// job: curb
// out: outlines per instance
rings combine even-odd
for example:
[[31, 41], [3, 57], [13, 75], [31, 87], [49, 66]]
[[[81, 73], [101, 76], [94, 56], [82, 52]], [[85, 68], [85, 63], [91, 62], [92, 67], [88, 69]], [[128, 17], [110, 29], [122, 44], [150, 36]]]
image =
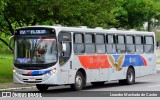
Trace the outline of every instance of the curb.
[[0, 89], [0, 91], [4, 91], [13, 90], [20, 90], [29, 89], [36, 88], [36, 86], [32, 86], [28, 87], [23, 87], [11, 88], [4, 89]]

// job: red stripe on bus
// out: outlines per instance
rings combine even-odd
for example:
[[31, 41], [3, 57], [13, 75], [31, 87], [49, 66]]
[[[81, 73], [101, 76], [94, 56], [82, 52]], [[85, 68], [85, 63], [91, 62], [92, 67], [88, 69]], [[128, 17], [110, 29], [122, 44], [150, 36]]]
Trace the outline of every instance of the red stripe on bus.
[[105, 55], [90, 55], [88, 56], [78, 56], [81, 64], [84, 68], [94, 69], [103, 68], [109, 68], [112, 66], [109, 64], [108, 57]]
[[141, 56], [142, 60], [143, 60], [144, 66], [147, 66], [147, 63], [145, 59], [143, 59], [145, 58]]

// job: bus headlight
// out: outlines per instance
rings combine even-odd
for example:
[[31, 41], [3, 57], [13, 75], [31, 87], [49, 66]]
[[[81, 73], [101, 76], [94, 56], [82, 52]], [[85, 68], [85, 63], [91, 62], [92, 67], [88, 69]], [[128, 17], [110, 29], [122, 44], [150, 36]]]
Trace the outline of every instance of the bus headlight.
[[44, 75], [47, 76], [51, 75], [56, 72], [56, 68], [52, 69], [49, 73], [47, 73]]
[[17, 72], [15, 71], [17, 70], [13, 69], [13, 73]]
[[15, 69], [13, 69], [13, 73], [18, 76], [21, 77], [22, 75], [18, 73], [17, 73]]

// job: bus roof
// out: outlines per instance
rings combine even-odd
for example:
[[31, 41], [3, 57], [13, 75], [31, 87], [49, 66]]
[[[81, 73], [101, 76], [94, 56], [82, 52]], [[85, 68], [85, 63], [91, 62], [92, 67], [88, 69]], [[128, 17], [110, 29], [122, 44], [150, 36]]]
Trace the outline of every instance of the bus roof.
[[97, 33], [102, 34], [100, 33], [111, 34], [125, 34], [130, 35], [128, 34], [135, 35], [154, 35], [154, 32], [142, 31], [137, 31], [132, 29], [130, 30], [117, 30], [116, 28], [106, 29], [99, 27], [93, 28], [89, 28], [85, 26], [72, 27], [60, 26], [61, 25], [57, 26], [53, 26], [41, 25], [37, 25], [35, 26], [29, 26], [17, 28], [19, 31], [19, 29], [32, 28], [36, 28], [34, 27], [39, 28], [52, 28], [56, 30], [63, 31], [77, 32], [86, 33]]

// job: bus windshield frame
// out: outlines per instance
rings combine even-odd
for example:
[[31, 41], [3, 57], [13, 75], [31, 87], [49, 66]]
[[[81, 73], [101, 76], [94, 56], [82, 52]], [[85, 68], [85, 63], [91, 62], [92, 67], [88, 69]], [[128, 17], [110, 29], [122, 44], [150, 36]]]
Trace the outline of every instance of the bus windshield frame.
[[[56, 64], [58, 60], [58, 54], [57, 43], [57, 39], [55, 33], [55, 31], [47, 30], [45, 31], [49, 33], [44, 33], [44, 29], [38, 29], [42, 31], [36, 31], [37, 29], [27, 29], [29, 28], [21, 30], [16, 30], [17, 34], [15, 32], [15, 44], [14, 61], [14, 66], [21, 69], [36, 70], [40, 69], [44, 69], [52, 66]], [[30, 33], [25, 34], [24, 35], [25, 31], [28, 32], [33, 33], [35, 34], [28, 34]], [[39, 33], [41, 32], [43, 32], [43, 34]], [[35, 32], [39, 32], [37, 33]], [[21, 34], [22, 32], [23, 34]]]

